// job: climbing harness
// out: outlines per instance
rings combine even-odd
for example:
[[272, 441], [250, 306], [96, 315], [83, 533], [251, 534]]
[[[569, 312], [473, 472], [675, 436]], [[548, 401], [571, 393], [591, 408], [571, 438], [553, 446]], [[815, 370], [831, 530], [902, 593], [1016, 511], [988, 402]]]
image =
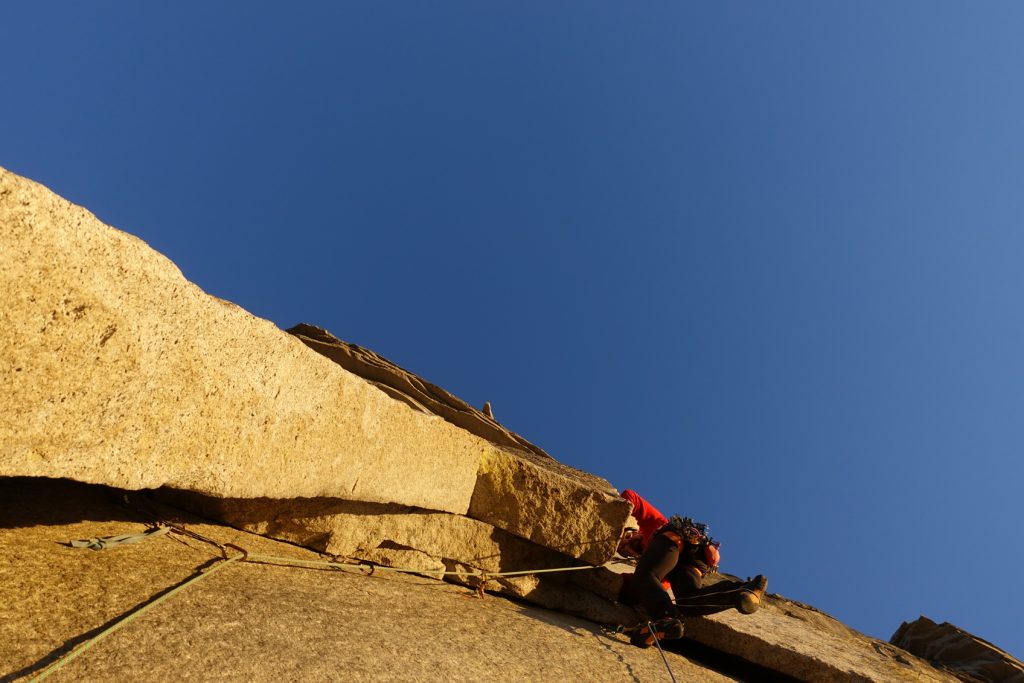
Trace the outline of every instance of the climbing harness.
[[720, 549], [721, 543], [710, 536], [710, 529], [708, 524], [696, 521], [688, 517], [681, 517], [677, 515], [672, 515], [663, 529], [673, 531], [677, 533], [690, 544], [695, 545], [707, 544]]

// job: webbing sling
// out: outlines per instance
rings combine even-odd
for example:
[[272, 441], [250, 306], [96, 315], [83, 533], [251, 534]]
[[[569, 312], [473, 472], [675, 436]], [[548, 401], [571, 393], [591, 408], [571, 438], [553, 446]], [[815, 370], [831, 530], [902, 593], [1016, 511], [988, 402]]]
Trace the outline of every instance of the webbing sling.
[[146, 539], [164, 535], [170, 531], [170, 527], [164, 526], [159, 526], [138, 534], [129, 534], [87, 539], [73, 540], [69, 542], [70, 546], [76, 548], [89, 548], [95, 550], [99, 550], [117, 546], [136, 543]]

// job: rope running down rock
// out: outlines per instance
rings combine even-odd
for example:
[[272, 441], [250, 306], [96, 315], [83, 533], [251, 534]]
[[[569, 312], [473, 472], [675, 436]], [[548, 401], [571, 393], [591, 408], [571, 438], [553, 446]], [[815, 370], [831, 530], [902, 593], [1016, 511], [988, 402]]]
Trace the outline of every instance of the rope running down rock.
[[[221, 562], [198, 574], [154, 600], [116, 620], [112, 625], [77, 646], [44, 668], [32, 681], [42, 681], [85, 652], [97, 643], [166, 600], [203, 579], [216, 573], [234, 562], [262, 563], [302, 568], [313, 568], [322, 567], [336, 570], [361, 572], [368, 567], [371, 575], [377, 571], [385, 571], [433, 576], [460, 576], [475, 577], [479, 579], [478, 593], [482, 594], [484, 584], [491, 578], [532, 574], [573, 571], [596, 568], [591, 566], [580, 566], [492, 573], [460, 571], [437, 571], [407, 568], [385, 567], [364, 562], [356, 564], [350, 564], [332, 561], [316, 561], [250, 553], [242, 547], [229, 543], [223, 544], [174, 524], [157, 523], [160, 534], [150, 530], [129, 541], [133, 542], [164, 534], [163, 529], [199, 540], [217, 547], [223, 555]], [[74, 547], [89, 547], [97, 550], [117, 545], [103, 542], [116, 538], [122, 544], [127, 535], [102, 539], [89, 539], [89, 545], [83, 543]], [[228, 548], [242, 553], [229, 557]]]

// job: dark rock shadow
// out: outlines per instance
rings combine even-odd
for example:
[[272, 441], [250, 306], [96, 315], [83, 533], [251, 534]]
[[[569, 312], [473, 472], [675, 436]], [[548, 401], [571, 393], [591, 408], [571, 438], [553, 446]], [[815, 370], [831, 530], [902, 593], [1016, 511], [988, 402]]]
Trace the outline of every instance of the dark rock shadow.
[[772, 683], [801, 683], [801, 679], [795, 678], [749, 661], [741, 657], [723, 652], [684, 637], [682, 640], [666, 641], [662, 644], [665, 650], [679, 654], [699, 665], [740, 681]]
[[[792, 677], [749, 661], [741, 657], [723, 652], [686, 638], [679, 640], [665, 641], [661, 644], [665, 651], [680, 655], [700, 666], [737, 680], [755, 683], [801, 683], [801, 679]], [[534, 606], [517, 600], [512, 601], [519, 603], [521, 613], [578, 636], [586, 636], [588, 632], [600, 641], [610, 640], [623, 644], [628, 642], [626, 635], [617, 635], [613, 630], [591, 622]], [[628, 676], [633, 680], [637, 680], [635, 674], [622, 657], [615, 654], [626, 667]], [[610, 651], [615, 651], [609, 645], [605, 644]]]
[[219, 497], [165, 486], [150, 492], [155, 499], [163, 503], [192, 512], [206, 518], [214, 520], [230, 517], [233, 525], [240, 526], [271, 522], [281, 518], [291, 518], [316, 517], [345, 514], [351, 515], [370, 516], [389, 514], [420, 515], [440, 514], [436, 512], [404, 505], [379, 503], [322, 497], [310, 498], [299, 497], [282, 499], [261, 497], [248, 498]]
[[57, 526], [86, 521], [114, 521], [135, 522], [146, 521], [144, 517], [127, 507], [124, 500], [125, 492], [102, 485], [87, 484], [70, 480], [35, 477], [1, 477], [0, 482], [0, 529], [14, 529], [41, 526]]

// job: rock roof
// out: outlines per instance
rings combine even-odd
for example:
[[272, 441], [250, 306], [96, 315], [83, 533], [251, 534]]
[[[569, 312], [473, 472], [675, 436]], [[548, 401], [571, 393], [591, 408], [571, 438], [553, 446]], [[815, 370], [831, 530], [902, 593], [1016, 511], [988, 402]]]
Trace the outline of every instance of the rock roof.
[[939, 624], [922, 616], [912, 622], [903, 622], [891, 638], [893, 644], [929, 661], [939, 668], [950, 672], [966, 681], [1000, 681], [1008, 683], [1024, 683], [1024, 664], [996, 646], [947, 622]]

